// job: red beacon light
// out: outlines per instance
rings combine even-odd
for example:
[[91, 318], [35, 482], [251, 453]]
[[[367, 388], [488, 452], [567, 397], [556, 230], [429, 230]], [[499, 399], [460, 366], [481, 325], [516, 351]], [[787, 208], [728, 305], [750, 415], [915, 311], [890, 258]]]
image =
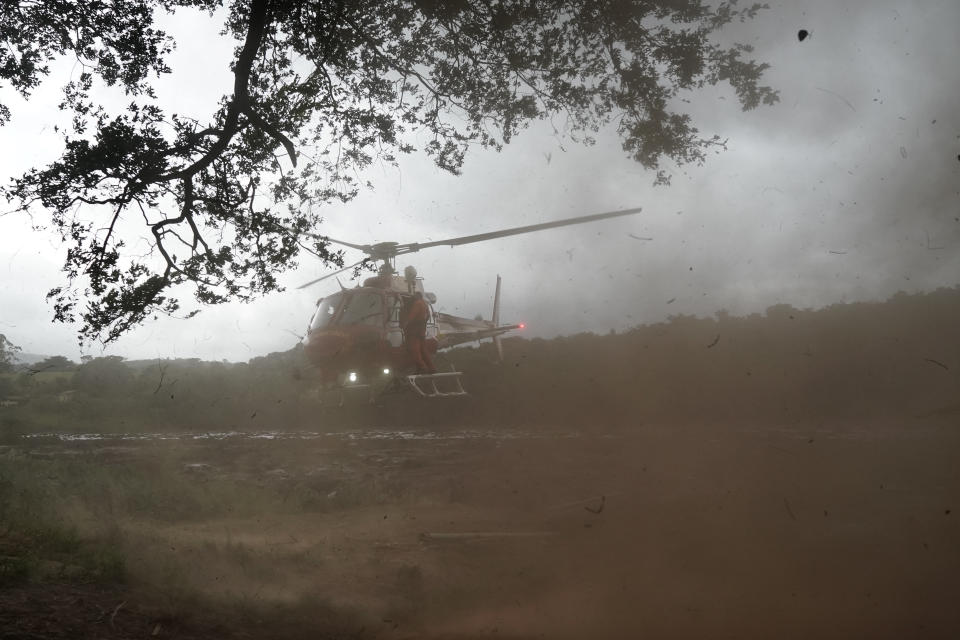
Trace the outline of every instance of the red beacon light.
[[526, 325], [524, 324], [526, 323], [520, 323], [518, 326], [519, 329], [524, 329]]

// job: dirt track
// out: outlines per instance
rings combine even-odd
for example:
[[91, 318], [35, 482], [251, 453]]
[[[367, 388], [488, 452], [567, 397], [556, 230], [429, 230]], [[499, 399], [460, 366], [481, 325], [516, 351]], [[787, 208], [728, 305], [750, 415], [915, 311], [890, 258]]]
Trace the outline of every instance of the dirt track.
[[134, 590], [160, 600], [178, 616], [188, 613], [195, 594], [260, 621], [250, 627], [226, 620], [235, 633], [258, 635], [273, 616], [283, 621], [283, 635], [308, 637], [322, 629], [376, 638], [582, 637], [958, 637], [960, 613], [955, 606], [960, 589], [960, 431], [952, 419], [918, 420], [890, 423], [762, 425], [644, 425], [609, 433], [599, 424], [582, 431], [367, 431], [313, 438], [144, 441], [31, 442], [32, 456], [70, 456], [102, 463], [158, 465], [198, 486], [228, 480], [245, 493], [274, 496], [278, 509], [165, 521], [156, 514], [124, 518], [122, 525]]

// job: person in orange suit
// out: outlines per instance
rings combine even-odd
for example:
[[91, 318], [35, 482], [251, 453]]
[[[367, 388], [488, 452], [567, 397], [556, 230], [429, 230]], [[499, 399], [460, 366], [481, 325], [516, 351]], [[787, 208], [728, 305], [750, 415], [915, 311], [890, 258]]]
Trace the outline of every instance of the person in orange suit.
[[429, 308], [420, 291], [414, 293], [414, 298], [407, 312], [404, 327], [404, 335], [408, 351], [416, 366], [416, 374], [435, 373], [436, 371], [426, 345], [426, 327], [429, 316]]

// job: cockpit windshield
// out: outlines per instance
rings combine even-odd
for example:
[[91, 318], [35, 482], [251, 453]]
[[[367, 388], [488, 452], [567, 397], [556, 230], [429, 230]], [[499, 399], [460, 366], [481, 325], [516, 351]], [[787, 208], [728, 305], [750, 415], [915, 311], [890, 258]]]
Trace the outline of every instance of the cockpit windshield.
[[341, 325], [364, 324], [378, 326], [383, 325], [383, 303], [382, 296], [378, 293], [358, 291], [349, 296], [337, 324]]
[[343, 293], [337, 293], [324, 298], [321, 302], [314, 316], [310, 326], [310, 331], [323, 328], [329, 325], [338, 307], [343, 296]]

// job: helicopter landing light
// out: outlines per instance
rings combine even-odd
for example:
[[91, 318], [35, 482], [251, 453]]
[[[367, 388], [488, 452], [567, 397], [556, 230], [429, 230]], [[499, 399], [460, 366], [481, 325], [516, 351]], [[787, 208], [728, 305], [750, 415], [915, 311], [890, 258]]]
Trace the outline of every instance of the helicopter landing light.
[[385, 375], [389, 375], [390, 373], [390, 369], [388, 368], [384, 368], [383, 370], [383, 374]]
[[357, 380], [357, 373], [355, 372], [349, 372], [348, 376], [348, 380], [351, 382], [356, 382]]

